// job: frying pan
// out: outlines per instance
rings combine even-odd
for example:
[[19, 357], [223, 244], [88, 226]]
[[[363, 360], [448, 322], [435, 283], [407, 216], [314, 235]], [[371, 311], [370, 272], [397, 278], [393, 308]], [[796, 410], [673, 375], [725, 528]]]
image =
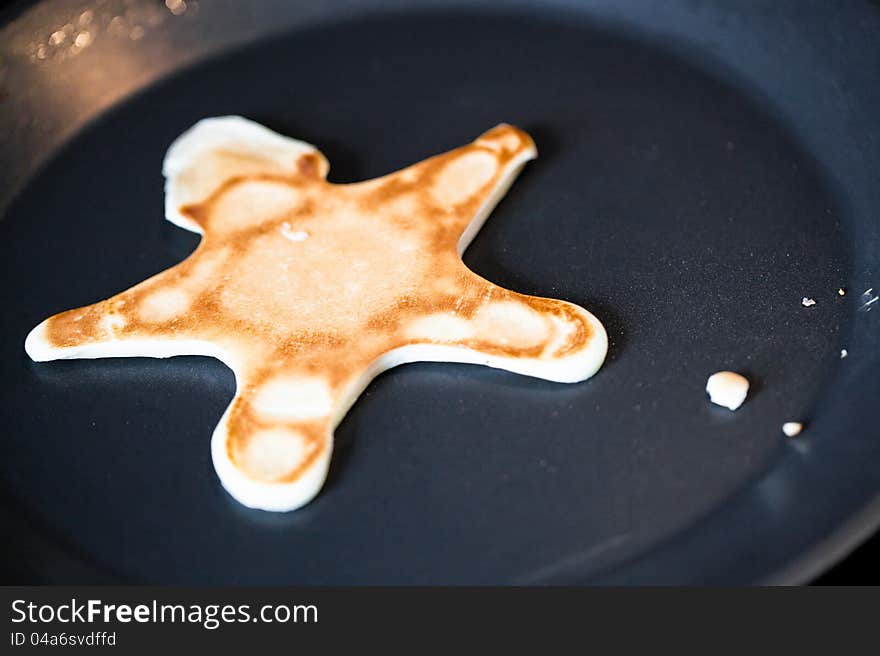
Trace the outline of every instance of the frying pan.
[[[880, 8], [870, 2], [547, 1], [538, 2], [298, 2], [58, 0], [7, 7], [2, 32], [0, 295], [4, 315], [0, 359], [0, 461], [6, 582], [108, 582], [300, 584], [792, 583], [808, 581], [840, 558], [880, 524], [880, 308], [873, 300], [880, 291]], [[161, 160], [172, 139], [203, 116], [241, 114], [320, 147], [331, 162], [331, 181], [368, 179], [463, 143], [503, 120], [530, 131], [540, 150], [463, 257], [469, 267], [504, 287], [578, 302], [603, 320], [612, 342], [605, 367], [586, 384], [560, 385], [467, 365], [411, 364], [378, 377], [340, 425], [328, 483], [315, 502], [294, 513], [272, 514], [242, 508], [223, 492], [210, 465], [208, 437], [234, 389], [231, 372], [210, 359], [76, 361], [32, 364], [21, 347], [27, 331], [48, 314], [105, 297], [177, 262], [195, 247], [195, 239], [163, 221]], [[707, 402], [703, 388], [709, 373], [738, 370], [752, 381], [749, 399], [735, 414]], [[807, 426], [797, 439], [781, 435], [786, 420]]]

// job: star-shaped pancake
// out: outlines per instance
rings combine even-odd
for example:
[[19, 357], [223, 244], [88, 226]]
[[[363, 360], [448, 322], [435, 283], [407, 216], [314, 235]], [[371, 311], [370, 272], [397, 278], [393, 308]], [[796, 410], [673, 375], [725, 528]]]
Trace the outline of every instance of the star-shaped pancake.
[[55, 315], [37, 326], [26, 339], [26, 351], [35, 360], [135, 356], [209, 355], [223, 360], [236, 374], [237, 392], [212, 435], [212, 457], [221, 482], [236, 499], [247, 506], [278, 511], [294, 509], [310, 501], [323, 485], [331, 456], [334, 428], [373, 377], [392, 366], [415, 361], [446, 361], [476, 363], [555, 381], [572, 382], [587, 379], [602, 365], [608, 342], [601, 323], [585, 309], [567, 302], [518, 294], [481, 279], [462, 263], [461, 254], [536, 148], [528, 135], [510, 125], [499, 125], [470, 144], [377, 179], [351, 184], [327, 183], [328, 162], [315, 148], [236, 116], [202, 120], [173, 143], [165, 159], [167, 220], [204, 236], [195, 251], [183, 262], [105, 301]]

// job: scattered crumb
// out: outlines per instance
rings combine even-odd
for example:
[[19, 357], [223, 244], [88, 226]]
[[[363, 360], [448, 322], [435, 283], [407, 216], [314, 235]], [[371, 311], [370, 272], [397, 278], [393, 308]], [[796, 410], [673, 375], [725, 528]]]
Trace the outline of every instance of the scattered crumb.
[[794, 437], [800, 434], [803, 429], [803, 424], [799, 422], [785, 422], [782, 427], [783, 433], [788, 437]]
[[729, 371], [721, 371], [710, 376], [706, 385], [706, 391], [709, 395], [711, 402], [726, 407], [732, 411], [737, 409], [744, 401], [748, 393], [749, 383], [745, 377], [737, 373]]
[[309, 238], [310, 235], [308, 231], [303, 231], [301, 230], [297, 231], [293, 230], [289, 222], [285, 221], [281, 226], [280, 231], [283, 236], [290, 241], [299, 242], [304, 241]]
[[810, 307], [816, 305], [816, 301], [813, 299], [804, 296], [801, 302], [804, 307]]
[[845, 296], [846, 292], [847, 291], [843, 288], [839, 288], [837, 293], [838, 293], [839, 296]]
[[841, 349], [840, 354], [840, 358], [842, 359], [847, 357], [848, 353], [847, 349]]

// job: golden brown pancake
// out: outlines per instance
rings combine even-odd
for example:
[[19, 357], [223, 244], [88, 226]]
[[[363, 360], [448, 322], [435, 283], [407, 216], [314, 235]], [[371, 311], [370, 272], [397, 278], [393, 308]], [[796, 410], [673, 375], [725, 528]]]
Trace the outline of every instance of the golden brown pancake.
[[377, 179], [351, 184], [327, 183], [328, 162], [315, 148], [236, 116], [201, 120], [171, 145], [165, 161], [167, 219], [204, 237], [187, 260], [105, 301], [52, 316], [34, 329], [25, 342], [33, 360], [130, 356], [212, 355], [234, 370], [238, 390], [211, 439], [213, 460], [223, 486], [244, 505], [269, 510], [290, 510], [305, 504], [319, 491], [328, 470], [335, 427], [370, 380], [386, 368], [411, 361], [447, 361], [477, 363], [564, 383], [587, 379], [602, 365], [608, 342], [601, 323], [583, 308], [564, 301], [522, 295], [497, 286], [473, 273], [461, 262], [461, 254], [525, 163], [537, 155], [529, 135], [509, 125], [499, 125], [469, 144]]

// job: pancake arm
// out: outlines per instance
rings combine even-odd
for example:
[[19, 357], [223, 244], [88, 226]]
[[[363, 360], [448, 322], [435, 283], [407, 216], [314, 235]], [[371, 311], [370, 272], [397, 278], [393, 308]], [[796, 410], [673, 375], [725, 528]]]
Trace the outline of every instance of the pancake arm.
[[167, 220], [187, 230], [201, 234], [210, 230], [189, 208], [197, 206], [210, 198], [232, 180], [265, 177], [281, 179], [309, 179], [324, 180], [329, 170], [329, 164], [324, 156], [311, 144], [280, 135], [259, 124], [239, 116], [223, 116], [201, 120], [175, 140], [169, 148], [163, 163], [163, 174], [166, 178], [165, 193], [165, 212]]
[[278, 355], [267, 357], [261, 368], [252, 369], [246, 364], [234, 369], [236, 378], [236, 394], [214, 430], [211, 443], [212, 460], [223, 487], [237, 500], [248, 507], [271, 511], [289, 511], [305, 505], [319, 492], [327, 476], [333, 447], [333, 429], [355, 398], [346, 398], [344, 384], [334, 384], [307, 354], [294, 359]]
[[443, 242], [457, 243], [458, 255], [462, 253], [481, 227], [491, 212], [507, 191], [527, 161], [537, 157], [536, 145], [527, 133], [509, 124], [501, 124], [486, 132], [469, 144], [427, 159], [383, 177], [348, 186], [362, 191], [364, 205], [387, 208], [389, 199], [405, 197], [411, 202], [398, 204], [402, 218], [417, 216], [427, 221], [425, 227], [435, 231]]
[[189, 314], [189, 303], [192, 292], [192, 276], [187, 274], [187, 261], [112, 297], [93, 304], [65, 311], [50, 317], [35, 327], [26, 338], [25, 350], [32, 359], [39, 362], [62, 359], [83, 359], [114, 357], [170, 357], [178, 355], [208, 355], [222, 358], [220, 349], [199, 333], [196, 323]]
[[602, 325], [590, 312], [575, 304], [560, 300], [524, 295], [497, 286], [467, 271], [460, 277], [458, 300], [451, 309], [424, 316], [410, 323], [403, 331], [404, 339], [399, 348], [401, 362], [422, 361], [449, 361], [479, 364], [558, 382], [577, 382], [589, 378], [600, 368], [607, 352], [607, 335]]

